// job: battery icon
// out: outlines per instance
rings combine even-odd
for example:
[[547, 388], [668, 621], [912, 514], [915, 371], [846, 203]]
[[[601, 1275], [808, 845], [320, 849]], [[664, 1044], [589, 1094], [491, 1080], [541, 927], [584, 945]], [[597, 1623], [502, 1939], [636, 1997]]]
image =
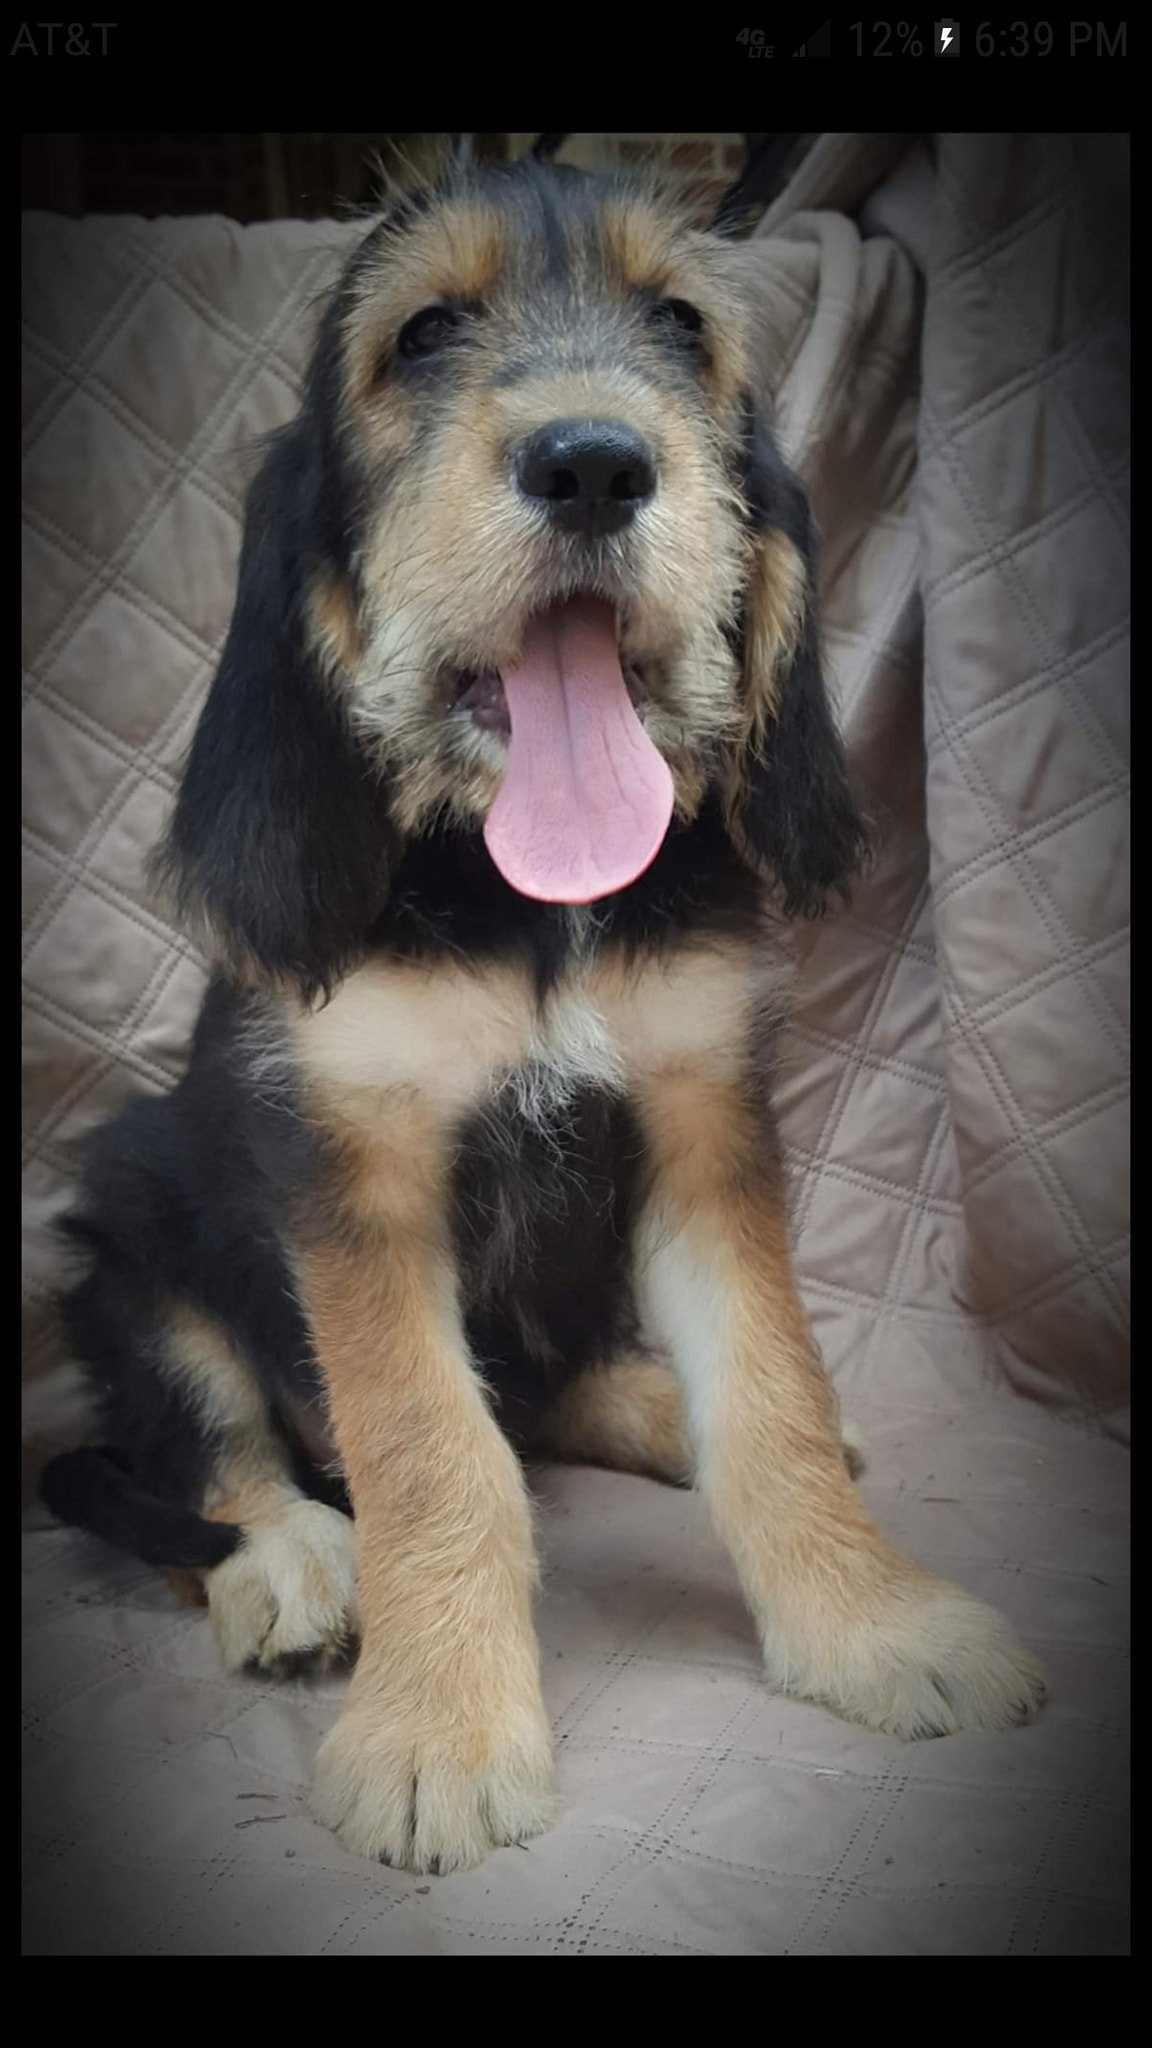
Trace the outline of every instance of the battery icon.
[[938, 57], [944, 56], [955, 57], [959, 51], [959, 24], [951, 19], [935, 22], [934, 54]]

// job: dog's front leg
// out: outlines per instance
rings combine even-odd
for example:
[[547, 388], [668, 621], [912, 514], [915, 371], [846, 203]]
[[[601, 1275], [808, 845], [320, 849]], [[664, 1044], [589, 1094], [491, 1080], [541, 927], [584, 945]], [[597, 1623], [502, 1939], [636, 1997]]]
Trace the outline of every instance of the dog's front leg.
[[681, 1067], [647, 1079], [640, 1102], [653, 1180], [638, 1246], [637, 1281], [650, 1332], [666, 1344], [683, 1379], [702, 1489], [738, 1570], [761, 1633], [769, 1679], [781, 1689], [824, 1702], [851, 1718], [906, 1739], [1030, 1719], [1044, 1695], [1040, 1671], [1000, 1616], [951, 1585], [927, 1576], [887, 1541], [870, 1518], [844, 1466], [836, 1404], [794, 1284], [782, 1187], [751, 1091], [732, 1078]]
[[519, 1464], [493, 1418], [466, 1352], [450, 1257], [419, 1213], [343, 1235], [339, 1249], [312, 1250], [300, 1260], [304, 1290], [355, 1514], [363, 1643], [345, 1712], [320, 1749], [314, 1792], [315, 1809], [351, 1850], [404, 1868], [442, 1872], [479, 1863], [494, 1847], [521, 1841], [545, 1828], [553, 1812], [551, 1736], [542, 1700], [530, 1602], [536, 1575], [529, 1504]]

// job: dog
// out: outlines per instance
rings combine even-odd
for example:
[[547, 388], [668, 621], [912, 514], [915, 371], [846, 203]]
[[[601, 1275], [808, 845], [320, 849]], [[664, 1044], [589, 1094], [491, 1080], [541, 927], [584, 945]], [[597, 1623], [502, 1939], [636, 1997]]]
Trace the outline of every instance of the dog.
[[854, 1487], [830, 1388], [796, 1288], [771, 1104], [772, 1041], [789, 1002], [789, 925], [846, 893], [868, 847], [822, 675], [810, 510], [755, 397], [756, 327], [730, 240], [694, 229], [660, 189], [529, 162], [460, 168], [390, 207], [357, 246], [321, 319], [298, 418], [274, 439], [248, 497], [234, 618], [193, 742], [158, 867], [215, 962], [184, 1079], [169, 1097], [134, 1101], [92, 1143], [68, 1232], [84, 1263], [65, 1304], [66, 1328], [99, 1396], [103, 1443], [56, 1460], [42, 1486], [57, 1516], [202, 1584], [226, 1665], [283, 1671], [359, 1648], [344, 1711], [317, 1756], [314, 1809], [350, 1850], [422, 1873], [469, 1866], [548, 1827], [557, 1806], [530, 1604], [537, 1575], [524, 1455], [590, 1460], [700, 1487], [754, 1612], [770, 1683], [905, 1739], [1027, 1721], [1044, 1695], [1040, 1671], [1000, 1616], [906, 1560], [874, 1526]]

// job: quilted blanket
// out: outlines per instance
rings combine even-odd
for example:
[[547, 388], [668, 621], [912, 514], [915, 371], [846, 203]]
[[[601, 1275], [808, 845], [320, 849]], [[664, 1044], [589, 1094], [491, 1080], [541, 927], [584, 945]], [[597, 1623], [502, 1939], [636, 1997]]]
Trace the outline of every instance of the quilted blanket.
[[[772, 1695], [759, 1679], [752, 1627], [698, 1498], [618, 1475], [550, 1468], [536, 1475], [545, 1573], [538, 1616], [566, 1810], [553, 1834], [467, 1874], [422, 1881], [353, 1860], [307, 1814], [309, 1762], [345, 1683], [225, 1678], [203, 1612], [180, 1606], [163, 1580], [28, 1510], [25, 1521], [25, 1943], [28, 1954], [1118, 1954], [1126, 1952], [1128, 1176], [1128, 155], [1117, 138], [823, 136], [745, 251], [763, 310], [762, 370], [789, 454], [806, 475], [822, 530], [825, 631], [853, 760], [882, 829], [883, 855], [849, 911], [800, 936], [800, 991], [780, 1092], [802, 1286], [846, 1413], [869, 1444], [864, 1489], [882, 1526], [928, 1564], [1003, 1608], [1048, 1666], [1053, 1699], [1032, 1729], [904, 1747]], [[85, 1423], [50, 1308], [59, 1265], [50, 1226], [68, 1197], [79, 1140], [132, 1090], [166, 1089], [181, 1070], [204, 967], [152, 901], [142, 876], [226, 628], [253, 440], [293, 412], [317, 303], [354, 231], [348, 225], [27, 217], [24, 283], [24, 1348], [26, 1476]]]

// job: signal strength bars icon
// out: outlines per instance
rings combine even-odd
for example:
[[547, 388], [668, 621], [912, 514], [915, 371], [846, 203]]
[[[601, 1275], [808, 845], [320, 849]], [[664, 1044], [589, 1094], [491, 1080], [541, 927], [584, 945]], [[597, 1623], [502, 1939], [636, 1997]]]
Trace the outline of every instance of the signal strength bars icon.
[[831, 24], [829, 19], [808, 40], [792, 53], [794, 57], [830, 57], [830, 38]]

